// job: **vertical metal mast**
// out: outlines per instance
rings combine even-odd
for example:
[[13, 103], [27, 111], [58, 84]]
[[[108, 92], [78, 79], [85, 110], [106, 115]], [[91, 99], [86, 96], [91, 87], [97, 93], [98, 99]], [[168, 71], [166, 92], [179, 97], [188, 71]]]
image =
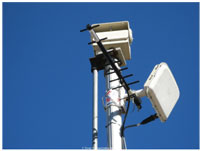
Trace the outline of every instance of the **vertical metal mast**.
[[93, 122], [92, 137], [92, 143], [93, 149], [97, 150], [98, 146], [98, 72], [96, 68], [94, 68], [93, 70], [92, 68], [93, 74]]
[[[124, 79], [133, 75], [122, 76], [120, 68], [118, 64], [118, 63], [122, 61], [117, 60], [120, 58], [115, 59], [115, 55], [111, 56], [104, 46], [101, 41], [105, 40], [108, 38], [99, 39], [98, 35], [96, 33], [93, 29], [101, 25], [94, 25], [92, 26], [88, 24], [85, 29], [81, 30], [81, 32], [88, 30], [90, 32], [91, 36], [94, 41], [89, 42], [88, 44], [92, 44], [95, 43], [97, 44], [102, 53], [97, 54], [95, 58], [90, 58], [90, 60], [92, 67], [96, 67], [96, 70], [92, 69], [94, 74], [94, 94], [93, 115], [93, 148], [97, 150], [97, 94], [97, 83], [95, 86], [97, 75], [97, 70], [105, 69], [106, 74], [106, 82], [107, 92], [106, 96], [107, 96], [106, 102], [107, 118], [107, 123], [108, 141], [108, 145], [110, 149], [118, 150], [123, 148], [122, 142], [123, 132], [125, 121], [127, 114], [126, 110], [125, 113], [125, 117], [123, 122], [122, 124], [122, 119], [121, 115], [122, 113], [121, 106], [122, 108], [121, 102], [121, 98], [124, 98], [125, 90], [128, 95], [129, 100], [130, 96], [136, 98], [136, 94], [128, 94], [131, 93], [129, 85], [136, 83], [140, 81], [135, 81], [131, 83], [127, 83]], [[134, 102], [138, 108], [138, 109], [142, 108], [139, 100], [138, 99], [134, 99]], [[128, 40], [126, 43], [129, 44]]]
[[[108, 72], [113, 74], [107, 74], [105, 78], [106, 78], [106, 87], [107, 91], [106, 96], [106, 104], [107, 122], [107, 129], [108, 145], [109, 149], [113, 149], [115, 150], [122, 149], [121, 129], [122, 123], [121, 111], [120, 104], [120, 90], [119, 88], [114, 90], [111, 89], [120, 86], [120, 84], [119, 80], [118, 80], [111, 82], [109, 81], [117, 79], [118, 77], [110, 65], [109, 65], [105, 67], [105, 73]], [[117, 63], [115, 63], [116, 67], [120, 68], [119, 67]]]

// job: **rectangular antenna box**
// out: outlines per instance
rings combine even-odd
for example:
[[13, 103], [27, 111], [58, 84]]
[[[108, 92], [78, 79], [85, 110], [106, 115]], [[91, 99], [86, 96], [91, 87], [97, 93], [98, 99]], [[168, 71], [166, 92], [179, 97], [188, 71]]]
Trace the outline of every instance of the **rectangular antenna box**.
[[149, 98], [151, 102], [161, 121], [164, 122], [166, 121], [175, 105], [176, 104], [180, 94], [179, 89], [176, 82], [174, 77], [167, 64], [163, 62], [155, 66], [152, 72], [144, 85], [144, 89], [148, 98]]
[[[94, 30], [100, 39], [107, 38], [107, 39], [102, 41], [102, 43], [104, 46], [106, 50], [114, 48], [121, 48], [123, 55], [127, 61], [131, 59], [131, 53], [130, 44], [131, 44], [133, 39], [132, 35], [132, 31], [129, 26], [129, 22], [127, 21], [121, 21], [119, 22], [101, 23], [97, 25], [101, 25], [98, 27], [94, 28]], [[92, 44], [94, 51], [95, 55], [97, 55], [100, 50], [97, 44], [95, 43]], [[93, 37], [91, 37], [91, 40], [94, 41]], [[98, 24], [94, 24], [92, 26], [96, 25]]]

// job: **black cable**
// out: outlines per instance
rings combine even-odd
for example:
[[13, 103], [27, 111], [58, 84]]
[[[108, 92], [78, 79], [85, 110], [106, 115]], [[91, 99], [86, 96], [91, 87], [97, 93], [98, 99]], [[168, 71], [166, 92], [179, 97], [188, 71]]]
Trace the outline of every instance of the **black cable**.
[[143, 125], [146, 124], [152, 121], [153, 121], [158, 118], [157, 112], [156, 114], [152, 115], [145, 119], [139, 124]]
[[124, 127], [124, 130], [131, 127], [138, 127], [138, 126], [146, 124], [152, 121], [153, 121], [159, 117], [157, 116], [159, 115], [156, 114], [152, 115], [143, 120], [141, 123], [131, 125]]
[[130, 97], [129, 93], [127, 93], [128, 95], [128, 103], [126, 112], [124, 118], [123, 123], [121, 129], [121, 136], [124, 137], [124, 128], [126, 120], [128, 113], [130, 105]]
[[[123, 131], [122, 133], [122, 135], [120, 135], [124, 137], [124, 131], [126, 127], [124, 127], [125, 126], [126, 119], [128, 114], [128, 111], [129, 111], [129, 106], [130, 106], [130, 98], [128, 97], [129, 99], [128, 99], [129, 104], [127, 105], [126, 113], [125, 113], [124, 120], [123, 120], [123, 124], [121, 129], [121, 131]], [[132, 112], [134, 112], [135, 109], [135, 107], [136, 106], [134, 102], [133, 111]], [[129, 95], [128, 95], [129, 96]]]
[[140, 126], [140, 123], [131, 125], [125, 127], [124, 130], [131, 127], [135, 127]]

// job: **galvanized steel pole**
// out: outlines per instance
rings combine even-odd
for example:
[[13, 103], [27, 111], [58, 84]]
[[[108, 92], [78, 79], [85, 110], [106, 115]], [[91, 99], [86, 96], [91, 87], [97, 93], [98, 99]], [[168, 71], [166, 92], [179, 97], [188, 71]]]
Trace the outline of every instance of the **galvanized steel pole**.
[[[119, 80], [118, 80], [111, 82], [110, 81], [118, 78], [117, 74], [114, 72], [114, 73], [106, 75], [106, 86], [107, 90], [106, 99], [106, 104], [107, 122], [107, 129], [108, 145], [109, 149], [118, 150], [122, 149], [122, 145], [121, 130], [122, 121], [120, 103], [120, 90], [119, 88], [114, 90], [111, 89], [120, 86], [120, 84]], [[107, 67], [106, 65], [105, 71], [110, 73], [114, 71], [111, 67], [109, 64]], [[116, 62], [116, 66], [119, 68], [118, 64]]]
[[93, 70], [93, 122], [92, 137], [92, 143], [93, 149], [97, 150], [98, 146], [98, 72], [96, 68], [94, 69]]

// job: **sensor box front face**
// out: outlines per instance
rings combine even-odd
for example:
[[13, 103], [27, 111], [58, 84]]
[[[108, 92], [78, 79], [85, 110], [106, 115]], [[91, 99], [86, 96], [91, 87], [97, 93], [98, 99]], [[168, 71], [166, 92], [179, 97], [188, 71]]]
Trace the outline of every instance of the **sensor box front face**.
[[174, 77], [167, 64], [163, 62], [158, 65], [155, 66], [152, 72], [144, 85], [144, 87], [147, 97], [149, 98], [161, 121], [164, 122], [166, 121], [175, 105], [178, 100], [180, 94], [179, 89], [176, 82]]
[[[103, 23], [97, 24], [100, 25], [99, 27], [94, 28], [94, 30], [100, 39], [106, 38], [108, 39], [102, 40], [102, 44], [103, 44], [106, 50], [113, 48], [120, 48], [122, 51], [123, 55], [127, 61], [131, 59], [131, 51], [130, 44], [132, 43], [133, 39], [132, 35], [132, 31], [129, 26], [129, 22], [127, 21], [122, 21], [120, 22]], [[92, 44], [94, 51], [95, 55], [96, 55], [101, 51], [97, 44], [95, 43]], [[94, 39], [95, 38], [91, 37], [91, 41], [94, 41]], [[92, 25], [92, 26], [96, 25], [96, 24]]]

